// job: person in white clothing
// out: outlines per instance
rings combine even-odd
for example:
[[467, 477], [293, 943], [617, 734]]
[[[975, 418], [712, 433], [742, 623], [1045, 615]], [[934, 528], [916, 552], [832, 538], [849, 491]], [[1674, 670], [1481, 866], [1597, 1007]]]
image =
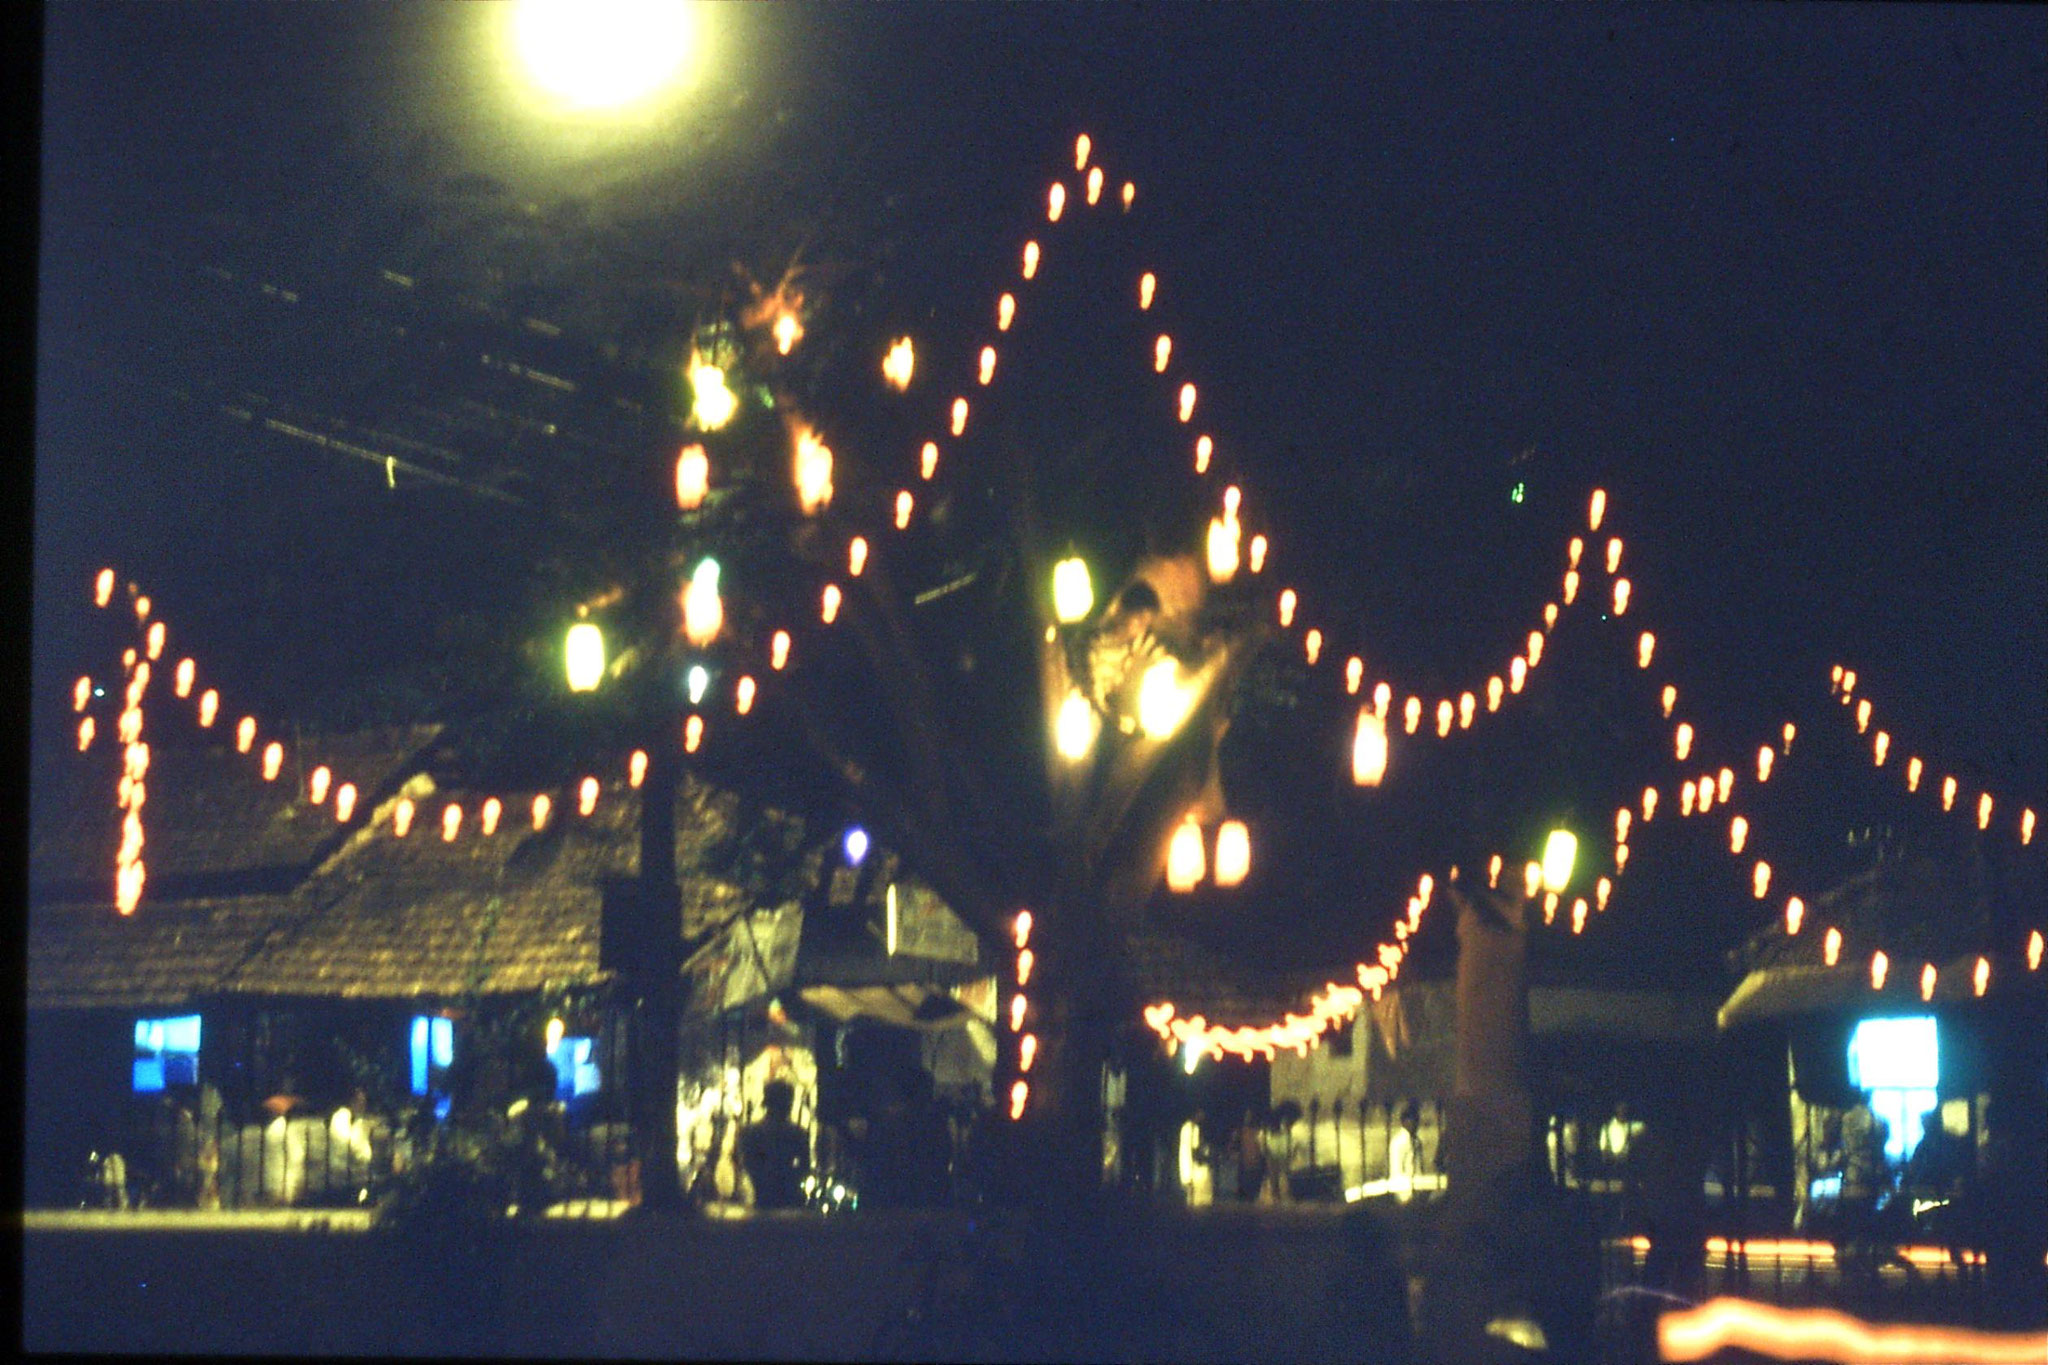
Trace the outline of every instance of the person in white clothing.
[[1389, 1189], [1401, 1203], [1409, 1203], [1413, 1196], [1416, 1179], [1421, 1173], [1421, 1145], [1419, 1137], [1419, 1107], [1411, 1100], [1403, 1108], [1400, 1114], [1400, 1123], [1389, 1138]]
[[1192, 1207], [1209, 1205], [1214, 1197], [1209, 1150], [1204, 1142], [1201, 1129], [1203, 1113], [1198, 1109], [1183, 1125], [1180, 1134], [1179, 1173], [1187, 1204]]

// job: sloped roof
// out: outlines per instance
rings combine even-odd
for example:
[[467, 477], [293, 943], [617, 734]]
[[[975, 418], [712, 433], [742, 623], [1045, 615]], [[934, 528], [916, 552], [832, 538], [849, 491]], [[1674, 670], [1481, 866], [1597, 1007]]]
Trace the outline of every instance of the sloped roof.
[[52, 903], [33, 906], [29, 917], [26, 1003], [30, 1009], [177, 1007], [216, 992], [267, 936], [288, 927], [302, 908], [288, 897], [254, 896], [183, 901], [160, 906], [145, 903], [134, 916], [121, 917], [105, 903]]
[[[325, 764], [333, 773], [333, 787], [354, 782], [360, 795], [353, 827], [365, 822], [378, 799], [442, 728], [429, 725], [375, 729], [330, 736], [308, 736], [290, 746], [287, 767], [273, 783], [261, 778], [260, 747], [248, 754], [237, 753], [227, 733], [216, 744], [152, 744], [143, 817], [147, 876], [144, 907], [181, 897], [284, 890], [348, 835], [334, 820], [332, 802], [317, 808], [306, 799], [305, 775]], [[31, 791], [30, 884], [34, 895], [51, 900], [112, 900], [113, 870], [122, 819], [114, 797], [120, 773], [119, 746], [103, 741], [85, 754], [72, 753], [38, 765]]]

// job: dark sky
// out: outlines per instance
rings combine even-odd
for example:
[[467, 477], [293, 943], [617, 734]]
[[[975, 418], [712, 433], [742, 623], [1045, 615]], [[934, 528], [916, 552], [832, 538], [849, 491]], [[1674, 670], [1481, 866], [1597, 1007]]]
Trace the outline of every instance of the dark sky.
[[[1829, 661], [1849, 661], [1915, 744], [2014, 793], [2048, 789], [2048, 137], [2048, 14], [2034, 7], [932, 6], [715, 8], [708, 70], [657, 127], [572, 137], [521, 112], [483, 48], [485, 6], [75, 5], [47, 16], [37, 445], [36, 670], [45, 700], [92, 660], [75, 628], [91, 569], [112, 560], [143, 574], [227, 676], [281, 655], [373, 667], [372, 626], [420, 648], [442, 603], [517, 589], [488, 568], [508, 525], [493, 504], [441, 491], [392, 498], [371, 466], [252, 443], [160, 391], [195, 361], [184, 303], [152, 285], [136, 253], [266, 270], [312, 299], [436, 232], [376, 207], [459, 173], [492, 178], [546, 222], [566, 254], [527, 263], [534, 292], [603, 326], [603, 289], [716, 231], [726, 198], [789, 193], [793, 214], [867, 233], [869, 294], [940, 334], [971, 332], [1079, 130], [1141, 188], [1134, 249], [1157, 266], [1218, 426], [1333, 637], [1422, 691], [1499, 667], [1554, 586], [1552, 557], [1596, 482], [1611, 490], [1646, 619], [1730, 742], [1814, 703]], [[203, 363], [230, 388], [277, 361], [222, 335]], [[374, 547], [383, 567], [342, 576], [318, 529]], [[1101, 350], [1073, 318], [1077, 367]], [[875, 326], [826, 312], [816, 330]], [[759, 270], [775, 253], [732, 243]]]

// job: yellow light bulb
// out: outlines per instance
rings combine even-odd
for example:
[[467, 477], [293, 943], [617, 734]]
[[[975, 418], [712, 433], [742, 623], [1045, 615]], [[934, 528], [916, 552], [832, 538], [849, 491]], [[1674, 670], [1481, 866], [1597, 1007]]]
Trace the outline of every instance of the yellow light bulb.
[[1156, 277], [1153, 272], [1147, 271], [1140, 276], [1138, 287], [1139, 306], [1142, 311], [1149, 310], [1156, 290]]
[[1346, 660], [1345, 673], [1347, 695], [1356, 695], [1362, 685], [1363, 661], [1359, 656], [1352, 656]]
[[920, 470], [921, 478], [928, 481], [934, 477], [937, 465], [939, 452], [935, 442], [928, 441], [923, 444], [920, 453]]
[[1060, 756], [1070, 761], [1077, 761], [1086, 757], [1091, 749], [1099, 731], [1099, 718], [1092, 706], [1079, 690], [1070, 692], [1059, 708], [1055, 726], [1056, 749]]
[[987, 386], [992, 382], [997, 360], [997, 354], [993, 346], [984, 346], [979, 354], [977, 379], [980, 385]]
[[1377, 713], [1361, 708], [1358, 714], [1354, 735], [1353, 754], [1353, 780], [1356, 785], [1377, 786], [1383, 778], [1388, 760], [1388, 743], [1383, 717]]
[[402, 838], [407, 837], [415, 811], [414, 804], [409, 798], [401, 798], [396, 804], [393, 811], [393, 832], [395, 837]]
[[1591, 495], [1589, 505], [1589, 529], [1596, 531], [1600, 528], [1604, 515], [1607, 499], [1605, 489], [1594, 489]]
[[335, 792], [335, 816], [338, 823], [346, 823], [352, 816], [357, 799], [357, 789], [353, 783], [344, 783]]
[[1156, 373], [1164, 373], [1169, 363], [1172, 346], [1170, 335], [1160, 334], [1154, 342], [1154, 367]]
[[1887, 977], [1889, 962], [1887, 954], [1881, 950], [1873, 952], [1870, 971], [1872, 990], [1882, 990]]
[[1842, 944], [1842, 936], [1838, 928], [1830, 927], [1823, 939], [1823, 956], [1825, 965], [1832, 967], [1837, 965]]
[[1790, 897], [1786, 905], [1785, 914], [1786, 931], [1788, 935], [1797, 935], [1803, 923], [1804, 905], [1800, 897]]
[[643, 784], [648, 766], [648, 756], [646, 751], [636, 749], [629, 757], [629, 787], [637, 789]]
[[772, 670], [779, 671], [786, 665], [791, 647], [791, 636], [787, 630], [777, 630], [771, 638], [770, 664]]
[[738, 714], [743, 715], [749, 714], [753, 706], [757, 690], [755, 680], [750, 676], [742, 676], [737, 683], [735, 697], [735, 709]]
[[1753, 893], [1755, 898], [1761, 900], [1767, 895], [1771, 872], [1769, 864], [1759, 859], [1755, 865], [1753, 872]]
[[486, 800], [481, 809], [481, 832], [487, 837], [494, 835], [502, 814], [502, 802], [495, 796]]
[[1580, 562], [1584, 546], [1583, 538], [1573, 536], [1568, 543], [1568, 569], [1576, 569]]
[[1511, 660], [1509, 674], [1509, 691], [1514, 694], [1518, 694], [1523, 690], [1528, 666], [1527, 662], [1522, 656], [1517, 656]]
[[[1568, 570], [1563, 579], [1563, 600], [1566, 605], [1570, 605], [1574, 601], [1579, 584], [1579, 573], [1575, 570]], [[1550, 616], [1550, 622], [1554, 624], [1554, 616]]]
[[1652, 820], [1659, 798], [1659, 794], [1655, 787], [1646, 787], [1642, 796], [1642, 804], [1643, 819], [1646, 824]]
[[951, 406], [951, 434], [956, 437], [963, 436], [970, 406], [964, 397], [956, 397]]
[[1279, 593], [1278, 604], [1279, 623], [1284, 628], [1291, 626], [1297, 603], [1297, 595], [1294, 589], [1288, 588]]
[[1500, 706], [1505, 689], [1502, 679], [1498, 676], [1489, 677], [1486, 687], [1487, 697], [1487, 711], [1492, 712], [1497, 712]]
[[1179, 894], [1191, 891], [1201, 880], [1206, 870], [1206, 858], [1201, 832], [1193, 817], [1189, 815], [1176, 829], [1170, 840], [1167, 859], [1166, 880], [1170, 890]]
[[1242, 821], [1231, 820], [1223, 823], [1218, 829], [1215, 851], [1215, 882], [1220, 887], [1232, 887], [1241, 883], [1248, 874], [1251, 852], [1247, 827]]
[[1447, 699], [1439, 702], [1437, 710], [1437, 721], [1439, 737], [1447, 737], [1452, 726], [1454, 710], [1452, 703]]
[[1077, 556], [1071, 556], [1058, 562], [1054, 567], [1052, 587], [1055, 617], [1060, 624], [1073, 624], [1085, 619], [1092, 609], [1092, 584], [1086, 563]]
[[1404, 718], [1405, 732], [1411, 735], [1415, 733], [1418, 727], [1422, 711], [1422, 704], [1419, 698], [1412, 696], [1407, 699], [1404, 708]]
[[1022, 277], [1028, 281], [1034, 277], [1037, 270], [1040, 258], [1040, 251], [1039, 244], [1035, 241], [1027, 241], [1023, 249], [1023, 260]]
[[1676, 727], [1675, 750], [1677, 759], [1682, 762], [1689, 756], [1695, 731], [1689, 722], [1682, 722]]
[[1057, 222], [1062, 215], [1066, 198], [1066, 189], [1062, 182], [1055, 182], [1049, 187], [1048, 196], [1047, 216], [1049, 222]]
[[895, 515], [894, 524], [899, 531], [907, 529], [914, 509], [914, 498], [908, 490], [899, 490], [895, 500]]
[[1730, 839], [1731, 853], [1740, 854], [1745, 846], [1748, 829], [1748, 823], [1745, 817], [1738, 815], [1732, 818], [1730, 829]]
[[1627, 578], [1614, 579], [1613, 592], [1613, 614], [1618, 617], [1625, 614], [1630, 600], [1631, 584]]
[[450, 803], [445, 806], [442, 820], [443, 830], [442, 835], [444, 842], [453, 842], [458, 834], [462, 816], [461, 808], [458, 804]]
[[842, 594], [837, 585], [828, 583], [824, 588], [821, 595], [821, 618], [824, 624], [832, 624], [836, 619], [842, 600]]
[[579, 814], [587, 818], [594, 812], [600, 793], [600, 785], [594, 776], [586, 776], [579, 785]]
[[534, 830], [539, 831], [545, 828], [551, 811], [551, 799], [544, 793], [536, 796], [532, 804], [532, 823]]
[[1469, 691], [1461, 694], [1458, 704], [1458, 722], [1461, 729], [1470, 727], [1476, 707], [1476, 697]]
[[1546, 840], [1542, 862], [1543, 886], [1551, 892], [1561, 892], [1570, 882], [1576, 855], [1577, 837], [1568, 830], [1558, 829], [1550, 832]]

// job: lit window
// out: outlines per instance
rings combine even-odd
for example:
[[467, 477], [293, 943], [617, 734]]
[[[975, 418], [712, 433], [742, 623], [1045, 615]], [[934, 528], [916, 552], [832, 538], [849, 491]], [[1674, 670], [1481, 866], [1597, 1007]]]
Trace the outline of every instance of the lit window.
[[173, 1017], [137, 1020], [134, 1033], [135, 1045], [132, 1088], [138, 1093], [163, 1091], [168, 1085], [192, 1085], [197, 1083], [202, 1018], [198, 1015]]
[[1848, 1075], [1851, 1086], [1868, 1092], [1871, 1112], [1887, 1124], [1886, 1155], [1893, 1162], [1904, 1161], [1919, 1144], [1923, 1116], [1937, 1104], [1939, 1053], [1936, 1019], [1928, 1016], [1862, 1020], [1855, 1028], [1848, 1046]]
[[590, 1036], [563, 1036], [547, 1052], [557, 1074], [556, 1097], [565, 1102], [597, 1091], [600, 1083], [599, 1068], [593, 1060], [594, 1042]]
[[412, 1023], [410, 1046], [411, 1090], [414, 1095], [427, 1095], [453, 1061], [453, 1021], [449, 1018], [434, 1016], [414, 1016]]

